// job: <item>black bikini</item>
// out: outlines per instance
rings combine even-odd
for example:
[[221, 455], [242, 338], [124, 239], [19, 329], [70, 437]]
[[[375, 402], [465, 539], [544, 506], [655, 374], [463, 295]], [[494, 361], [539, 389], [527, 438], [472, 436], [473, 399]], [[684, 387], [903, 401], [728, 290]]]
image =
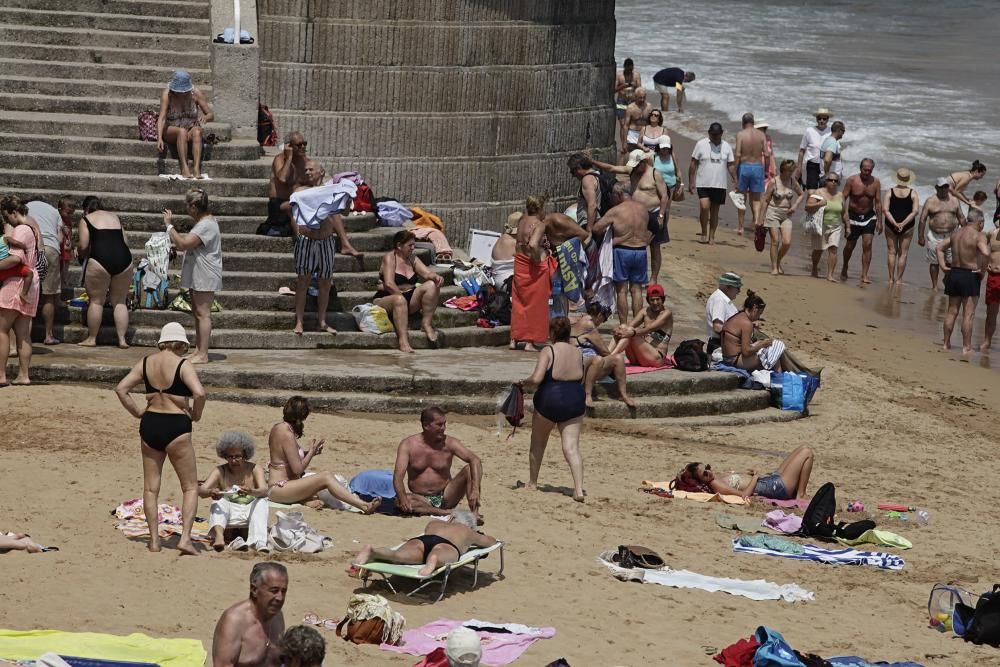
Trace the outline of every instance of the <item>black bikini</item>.
[[456, 545], [447, 539], [437, 535], [421, 535], [413, 538], [423, 544], [423, 556], [425, 562], [427, 557], [435, 546], [442, 544], [452, 547], [457, 552], [459, 559], [463, 555]]
[[127, 270], [132, 263], [132, 255], [124, 238], [123, 229], [96, 229], [85, 216], [83, 220], [86, 224], [90, 235], [89, 252], [90, 259], [99, 263], [110, 275], [115, 276]]
[[[192, 432], [192, 421], [189, 415], [182, 413], [164, 413], [148, 410], [143, 413], [140, 423], [139, 431], [142, 441], [151, 448], [158, 451], [165, 451], [168, 445], [179, 437]], [[148, 357], [143, 359], [142, 375], [146, 394], [156, 393], [182, 397], [192, 397], [193, 393], [180, 376], [181, 367], [185, 360], [181, 360], [176, 369], [172, 384], [167, 389], [159, 389], [152, 386], [149, 381], [146, 366]]]
[[[394, 271], [394, 281], [397, 288], [401, 291], [403, 296], [409, 304], [415, 290], [418, 278], [416, 272], [411, 276], [406, 276]], [[392, 293], [384, 289], [379, 289], [375, 294], [373, 299], [383, 298], [391, 295]], [[407, 290], [403, 289], [407, 286], [411, 286], [414, 288]], [[397, 260], [394, 256], [394, 265]]]

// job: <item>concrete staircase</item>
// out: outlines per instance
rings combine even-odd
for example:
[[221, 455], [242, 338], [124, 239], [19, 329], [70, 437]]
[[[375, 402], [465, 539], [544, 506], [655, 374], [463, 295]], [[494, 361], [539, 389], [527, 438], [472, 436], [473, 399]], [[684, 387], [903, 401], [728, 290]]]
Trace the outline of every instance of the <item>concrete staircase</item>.
[[[120, 215], [137, 262], [150, 233], [163, 230], [161, 209], [183, 210], [183, 196], [192, 183], [162, 179], [160, 175], [179, 171], [175, 158], [158, 155], [154, 144], [138, 141], [136, 114], [158, 108], [158, 96], [175, 68], [188, 68], [198, 86], [212, 99], [210, 3], [204, 0], [7, 0], [0, 9], [0, 82], [6, 93], [0, 97], [0, 179], [4, 193], [55, 201], [65, 194], [79, 199], [97, 193], [108, 208]], [[213, 180], [197, 182], [207, 191], [223, 232], [224, 288], [217, 298], [225, 310], [214, 318], [213, 348], [389, 347], [395, 338], [358, 333], [349, 312], [327, 318], [342, 332], [338, 337], [308, 331], [303, 337], [291, 334], [293, 298], [277, 295], [279, 286], [294, 286], [291, 239], [259, 237], [253, 232], [266, 215], [266, 194], [271, 160], [252, 139], [233, 139], [229, 125], [214, 122], [205, 129], [222, 141], [206, 148], [203, 169]], [[378, 229], [372, 216], [356, 216], [347, 221], [353, 244], [367, 255], [363, 266], [339, 255], [331, 308], [346, 310], [368, 300], [375, 289], [380, 255], [390, 248], [392, 230]], [[507, 329], [479, 330], [470, 316], [440, 307], [435, 320], [446, 346], [505, 344]], [[190, 328], [194, 320], [183, 312], [138, 310], [131, 313], [129, 339], [133, 344], [152, 345], [163, 322], [177, 319]], [[70, 343], [85, 336], [77, 314], [61, 309], [56, 336]], [[114, 342], [111, 314], [107, 308], [99, 343]], [[70, 285], [80, 285], [80, 268], [74, 265], [70, 271]], [[426, 336], [414, 331], [413, 346], [426, 347]], [[459, 294], [458, 287], [443, 290], [442, 299]], [[310, 313], [305, 326], [315, 325], [315, 315]], [[316, 309], [311, 298], [306, 310]], [[172, 268], [179, 273], [179, 259]]]

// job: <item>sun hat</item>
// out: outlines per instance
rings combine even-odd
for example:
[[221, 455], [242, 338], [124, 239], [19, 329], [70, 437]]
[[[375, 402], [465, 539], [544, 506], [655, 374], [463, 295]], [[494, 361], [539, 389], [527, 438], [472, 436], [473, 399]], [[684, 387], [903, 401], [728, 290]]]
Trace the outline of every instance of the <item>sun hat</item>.
[[665, 294], [664, 288], [660, 285], [655, 283], [647, 286], [646, 293], [647, 298], [664, 298]]
[[762, 129], [769, 128], [769, 124], [765, 121], [758, 121], [754, 126], [755, 129]]
[[828, 118], [832, 115], [830, 110], [826, 107], [820, 107], [813, 113], [814, 117], [824, 116]]
[[948, 178], [944, 177], [939, 177], [935, 183], [935, 188], [945, 187], [949, 186]]
[[663, 134], [658, 138], [657, 143], [657, 149], [666, 148], [672, 148], [672, 144], [669, 135]]
[[460, 626], [451, 630], [447, 637], [445, 652], [446, 656], [451, 664], [471, 667], [479, 665], [482, 653], [481, 641], [476, 632], [466, 627]]
[[895, 183], [900, 186], [909, 186], [915, 178], [915, 174], [907, 168], [899, 168], [895, 173]]
[[190, 73], [185, 70], [176, 70], [168, 85], [169, 91], [177, 93], [185, 93], [190, 92], [193, 88], [193, 86]]
[[742, 278], [738, 274], [731, 272], [726, 272], [720, 276], [718, 283], [721, 286], [725, 286], [742, 288]]
[[504, 226], [504, 232], [511, 235], [516, 234], [520, 220], [523, 216], [523, 212], [514, 212], [509, 215]]
[[717, 122], [712, 122], [708, 129], [708, 134], [722, 134], [724, 131], [721, 123]]
[[190, 344], [183, 326], [177, 322], [169, 322], [162, 327], [159, 339], [158, 344], [169, 342], [181, 342], [190, 345]]
[[628, 160], [625, 166], [630, 169], [635, 168], [641, 161], [649, 159], [650, 155], [642, 149], [635, 149], [629, 153]]

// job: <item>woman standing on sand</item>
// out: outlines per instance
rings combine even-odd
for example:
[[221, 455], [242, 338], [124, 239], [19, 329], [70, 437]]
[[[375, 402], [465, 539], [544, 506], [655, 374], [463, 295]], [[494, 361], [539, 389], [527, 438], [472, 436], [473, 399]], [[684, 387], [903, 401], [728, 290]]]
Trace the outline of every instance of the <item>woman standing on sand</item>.
[[889, 284], [902, 284], [902, 279], [906, 266], [908, 252], [919, 211], [919, 197], [911, 185], [915, 175], [908, 169], [900, 167], [895, 174], [895, 186], [889, 189], [884, 196], [882, 208], [884, 212]]
[[[193, 366], [183, 358], [190, 346], [183, 326], [175, 321], [163, 325], [158, 342], [159, 351], [142, 359], [116, 387], [115, 392], [127, 411], [140, 420], [139, 430], [144, 478], [143, 506], [150, 533], [149, 551], [161, 551], [158, 527], [158, 498], [164, 462], [168, 457], [179, 479], [183, 495], [182, 506], [182, 534], [177, 548], [184, 554], [198, 555], [191, 540], [191, 531], [198, 504], [198, 483], [194, 448], [192, 442], [192, 423], [201, 419], [206, 400], [206, 393]], [[139, 409], [128, 393], [140, 383], [144, 385], [147, 403], [145, 409]]]
[[767, 185], [763, 197], [765, 209], [763, 226], [768, 229], [770, 236], [771, 275], [785, 274], [780, 263], [790, 249], [792, 225], [791, 217], [802, 201], [803, 191], [799, 184], [792, 177], [795, 167], [795, 161], [789, 159], [782, 161], [778, 177]]
[[322, 453], [324, 441], [313, 439], [307, 449], [301, 449], [298, 439], [304, 434], [304, 422], [310, 413], [310, 407], [306, 398], [299, 396], [291, 396], [283, 407], [283, 421], [273, 425], [269, 435], [269, 446], [270, 460], [267, 464], [268, 474], [269, 498], [277, 503], [291, 504], [317, 500], [320, 493], [326, 491], [336, 499], [361, 510], [366, 514], [371, 514], [382, 501], [379, 497], [367, 503], [339, 482], [331, 472], [307, 473], [306, 471], [314, 457]]
[[812, 277], [819, 277], [819, 262], [824, 250], [828, 253], [827, 268], [827, 281], [838, 282], [834, 274], [837, 262], [838, 248], [841, 236], [848, 226], [847, 208], [844, 204], [843, 194], [838, 189], [840, 178], [835, 172], [826, 175], [825, 186], [809, 194], [805, 207], [807, 214], [812, 214], [823, 207], [822, 226], [822, 233], [812, 235]]

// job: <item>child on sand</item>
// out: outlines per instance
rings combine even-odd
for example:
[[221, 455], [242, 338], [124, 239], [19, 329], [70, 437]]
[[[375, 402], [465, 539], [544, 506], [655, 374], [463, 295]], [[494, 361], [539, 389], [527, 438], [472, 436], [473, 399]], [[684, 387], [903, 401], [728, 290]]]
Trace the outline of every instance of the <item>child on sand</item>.
[[[33, 272], [30, 266], [23, 262], [16, 267], [9, 269], [0, 271], [0, 283], [10, 278], [14, 278], [19, 277], [23, 279], [21, 292], [19, 296], [21, 300], [27, 302], [33, 280]], [[0, 236], [0, 261], [8, 258], [10, 254], [10, 246], [24, 249], [24, 245], [12, 238], [7, 236]]]

